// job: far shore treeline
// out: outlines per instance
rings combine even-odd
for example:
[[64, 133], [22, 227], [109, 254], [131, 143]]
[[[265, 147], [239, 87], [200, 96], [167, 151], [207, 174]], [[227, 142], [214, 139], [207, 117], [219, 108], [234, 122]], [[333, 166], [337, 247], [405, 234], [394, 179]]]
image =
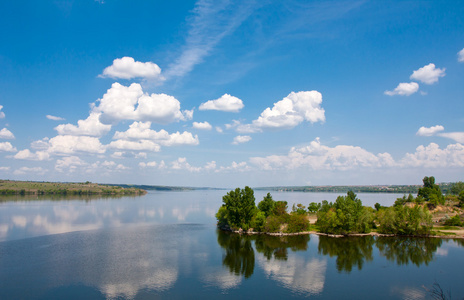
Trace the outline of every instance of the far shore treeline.
[[[464, 207], [464, 182], [450, 183], [446, 198], [439, 185], [435, 184], [434, 176], [423, 178], [423, 185], [418, 189], [416, 197], [411, 194], [398, 199], [392, 207], [384, 207], [377, 203], [374, 208], [362, 205], [362, 202], [353, 191], [348, 191], [346, 196], [338, 196], [333, 203], [325, 200], [320, 203], [310, 202], [307, 208], [302, 204], [294, 205], [289, 213], [287, 201], [275, 201], [269, 193], [255, 206], [254, 190], [247, 186], [243, 189], [237, 188], [227, 193], [223, 198], [223, 204], [219, 209], [216, 215], [219, 229], [241, 232], [256, 233], [281, 233], [288, 234], [306, 232], [310, 230], [328, 234], [346, 235], [351, 234], [364, 234], [375, 231], [381, 234], [410, 235], [434, 235], [431, 211], [440, 205], [451, 205], [457, 213], [454, 217], [444, 220], [444, 225], [462, 226], [464, 215], [461, 208]], [[311, 225], [309, 221], [311, 215], [317, 217], [315, 224]]]
[[125, 188], [118, 186], [98, 184], [89, 182], [75, 183], [42, 182], [25, 181], [0, 180], [0, 194], [5, 196], [10, 195], [60, 195], [64, 196], [69, 195], [109, 195], [113, 196], [130, 195], [142, 195], [147, 194], [145, 190], [137, 188]]

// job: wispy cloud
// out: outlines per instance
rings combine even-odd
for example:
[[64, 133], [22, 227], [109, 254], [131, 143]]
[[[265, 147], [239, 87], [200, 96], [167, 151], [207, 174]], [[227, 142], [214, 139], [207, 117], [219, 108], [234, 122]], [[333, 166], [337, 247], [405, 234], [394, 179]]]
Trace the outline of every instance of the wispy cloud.
[[192, 16], [188, 21], [190, 28], [187, 35], [184, 47], [183, 46], [179, 56], [174, 63], [169, 66], [165, 74], [165, 78], [181, 77], [190, 72], [194, 67], [202, 61], [204, 57], [210, 54], [213, 49], [223, 38], [232, 33], [249, 17], [257, 6], [256, 1], [247, 1], [243, 3], [237, 4], [227, 0], [218, 1], [208, 0], [199, 0], [195, 5]]

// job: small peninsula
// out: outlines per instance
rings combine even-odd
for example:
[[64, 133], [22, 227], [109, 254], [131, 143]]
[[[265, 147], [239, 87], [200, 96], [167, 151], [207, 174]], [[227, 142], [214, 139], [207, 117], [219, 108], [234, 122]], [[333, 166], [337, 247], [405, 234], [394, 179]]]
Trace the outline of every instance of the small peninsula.
[[147, 193], [145, 190], [132, 187], [122, 187], [114, 185], [106, 185], [88, 182], [76, 183], [48, 182], [26, 181], [0, 180], [0, 195], [6, 196], [7, 195], [64, 195], [62, 196], [71, 195], [105, 195], [112, 196], [135, 195], [143, 195]]
[[439, 185], [435, 184], [435, 178], [432, 176], [423, 178], [423, 185], [418, 190], [416, 198], [411, 194], [398, 198], [392, 207], [384, 207], [377, 203], [375, 207], [363, 206], [361, 201], [353, 191], [348, 191], [346, 196], [338, 196], [335, 202], [322, 201], [322, 203], [309, 203], [307, 208], [302, 204], [294, 204], [289, 214], [287, 201], [274, 201], [269, 192], [256, 207], [253, 189], [246, 187], [242, 189], [238, 188], [227, 193], [223, 198], [223, 204], [219, 209], [216, 215], [219, 229], [238, 233], [280, 235], [290, 235], [314, 233], [340, 237], [351, 235], [376, 235], [419, 236], [464, 238], [463, 222], [464, 216], [464, 184], [460, 182], [451, 184], [450, 193], [443, 195]]

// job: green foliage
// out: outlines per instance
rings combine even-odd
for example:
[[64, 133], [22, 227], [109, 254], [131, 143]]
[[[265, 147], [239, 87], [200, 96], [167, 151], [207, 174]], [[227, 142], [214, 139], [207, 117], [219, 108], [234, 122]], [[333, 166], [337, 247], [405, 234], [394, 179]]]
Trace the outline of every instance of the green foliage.
[[381, 209], [381, 205], [379, 203], [375, 203], [375, 205], [374, 206], [377, 211], [379, 211]]
[[406, 235], [421, 235], [430, 234], [432, 227], [432, 222], [431, 215], [426, 207], [417, 206], [411, 207], [405, 206], [398, 206], [386, 209], [378, 212], [377, 217], [379, 224], [378, 230], [380, 233]]
[[305, 206], [301, 205], [303, 204], [297, 204], [295, 207], [295, 204], [293, 204], [292, 209], [292, 214], [306, 215], [306, 210]]
[[321, 203], [319, 203], [311, 202], [308, 206], [308, 212], [311, 213], [317, 213], [317, 212], [321, 207], [322, 206]]
[[289, 233], [294, 233], [299, 232], [308, 231], [309, 227], [309, 222], [305, 214], [301, 214], [297, 212], [298, 213], [294, 213], [290, 214], [288, 221], [287, 230], [285, 230]]
[[275, 205], [276, 202], [273, 199], [270, 193], [268, 193], [263, 199], [262, 201], [258, 203], [258, 209], [263, 212], [264, 212], [265, 216], [266, 217], [267, 217], [271, 214], [274, 209]]
[[440, 188], [436, 183], [435, 185], [435, 180], [434, 176], [428, 177], [427, 176], [423, 178], [423, 187], [419, 189], [417, 196], [419, 196], [423, 197], [425, 201], [429, 201], [432, 205], [444, 204], [444, 197], [442, 192]]
[[274, 208], [272, 212], [273, 215], [280, 216], [284, 216], [288, 214], [287, 211], [287, 205], [288, 205], [287, 201], [276, 201]]
[[260, 232], [264, 230], [264, 226], [266, 222], [266, 217], [264, 212], [260, 211], [258, 211], [256, 215], [253, 218], [251, 223], [251, 227], [255, 230], [254, 231]]
[[284, 223], [282, 217], [271, 215], [266, 220], [266, 222], [264, 226], [264, 231], [272, 233], [279, 232], [282, 225]]
[[364, 208], [360, 199], [358, 199], [352, 191], [348, 191], [347, 196], [338, 196], [334, 204], [323, 201], [321, 208], [317, 215], [318, 219], [316, 223], [321, 232], [328, 233], [342, 234], [355, 233], [366, 233], [370, 231], [374, 218], [371, 209]]
[[227, 217], [228, 217], [228, 213], [227, 209], [223, 204], [219, 209], [215, 216], [218, 221], [218, 227], [223, 227], [230, 224], [229, 223]]
[[445, 219], [444, 225], [449, 226], [463, 226], [463, 222], [461, 222], [459, 215], [455, 215], [455, 216], [446, 220]]
[[460, 202], [460, 206], [464, 208], [464, 191], [461, 191], [459, 194], [458, 199]]
[[223, 202], [227, 212], [227, 217], [228, 225], [232, 228], [241, 228], [244, 230], [248, 230], [250, 227], [252, 219], [256, 211], [254, 192], [252, 189], [247, 186], [243, 189], [237, 188], [227, 193], [223, 198]]
[[418, 196], [415, 200], [414, 197], [412, 194], [409, 194], [407, 198], [404, 194], [402, 198], [397, 198], [393, 206], [397, 206], [404, 205], [404, 204], [409, 202], [410, 203], [414, 202], [420, 197], [419, 201], [422, 201], [423, 203], [423, 199], [422, 196]]
[[451, 183], [450, 189], [450, 193], [454, 195], [458, 195], [462, 192], [464, 192], [464, 182], [460, 181], [459, 182]]

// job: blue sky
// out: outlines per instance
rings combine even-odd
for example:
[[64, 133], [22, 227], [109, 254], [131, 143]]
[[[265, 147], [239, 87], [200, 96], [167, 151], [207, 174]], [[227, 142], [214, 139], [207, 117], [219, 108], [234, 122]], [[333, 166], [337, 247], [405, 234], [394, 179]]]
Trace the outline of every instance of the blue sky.
[[1, 1], [0, 6], [0, 24], [2, 31], [0, 52], [0, 178], [21, 180], [74, 181], [220, 187], [290, 185], [420, 184], [423, 177], [434, 175], [439, 182], [463, 181], [464, 168], [464, 1], [153, 1], [94, 0], [58, 1]]

